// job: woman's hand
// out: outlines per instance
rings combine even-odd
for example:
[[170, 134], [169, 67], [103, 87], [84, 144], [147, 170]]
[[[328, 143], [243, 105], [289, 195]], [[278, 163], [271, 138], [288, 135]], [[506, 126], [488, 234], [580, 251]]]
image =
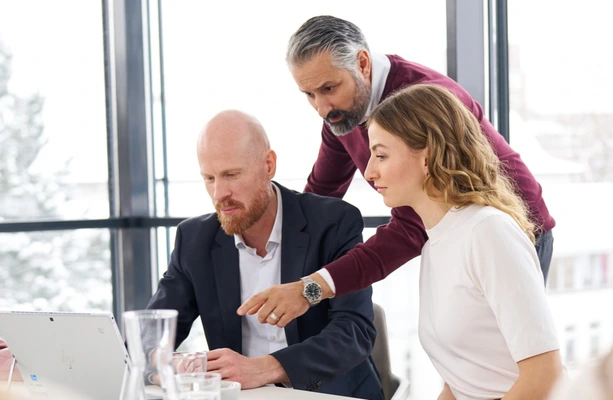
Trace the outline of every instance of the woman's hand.
[[[303, 281], [298, 281], [291, 283], [276, 285], [269, 288], [255, 295], [250, 298], [238, 308], [237, 313], [242, 316], [247, 314], [253, 315], [257, 312], [259, 322], [263, 323], [267, 323], [283, 328], [291, 321], [307, 312], [310, 307], [308, 300], [302, 295], [303, 285]], [[333, 296], [332, 291], [323, 278], [319, 274], [315, 273], [310, 276], [322, 287], [322, 299], [328, 298]]]

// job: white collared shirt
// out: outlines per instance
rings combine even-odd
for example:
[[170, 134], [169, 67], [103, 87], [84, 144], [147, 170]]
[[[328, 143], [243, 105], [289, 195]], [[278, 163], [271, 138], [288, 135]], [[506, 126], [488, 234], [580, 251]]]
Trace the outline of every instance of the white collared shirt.
[[391, 63], [388, 57], [384, 54], [375, 53], [371, 52], [371, 69], [372, 73], [371, 86], [372, 91], [369, 105], [366, 113], [363, 119], [360, 123], [365, 123], [374, 109], [381, 101], [388, 75], [391, 67]]
[[[372, 52], [369, 54], [371, 55], [372, 87], [371, 97], [367, 111], [363, 119], [360, 123], [365, 123], [374, 109], [381, 101], [386, 82], [390, 71], [391, 65], [389, 58], [386, 55]], [[332, 293], [336, 293], [335, 284], [328, 270], [324, 268], [317, 271], [326, 282], [331, 289]]]
[[[252, 296], [280, 282], [281, 274], [282, 205], [281, 193], [278, 187], [273, 184], [277, 195], [277, 211], [274, 224], [266, 246], [267, 254], [263, 257], [258, 256], [255, 249], [247, 246], [240, 235], [234, 235], [236, 248], [239, 252], [241, 303], [245, 302]], [[270, 354], [288, 346], [284, 329], [268, 324], [262, 324], [258, 322], [257, 315], [247, 315], [242, 318], [242, 354], [249, 357], [256, 357]]]

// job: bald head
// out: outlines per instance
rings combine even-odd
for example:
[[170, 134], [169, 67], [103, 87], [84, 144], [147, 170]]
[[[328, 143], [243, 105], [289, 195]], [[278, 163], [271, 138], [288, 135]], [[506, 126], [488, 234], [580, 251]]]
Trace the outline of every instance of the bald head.
[[[204, 180], [206, 188], [215, 206], [221, 226], [227, 234], [241, 234], [252, 228], [269, 226], [265, 223], [257, 224], [263, 218], [267, 221], [272, 218], [273, 223], [276, 211], [275, 192], [271, 182], [276, 172], [276, 154], [270, 148], [269, 142], [263, 127], [254, 117], [236, 110], [226, 110], [214, 116], [203, 129], [198, 138], [197, 149], [200, 172]], [[269, 228], [273, 229], [271, 221]]]
[[238, 154], [242, 157], [264, 157], [270, 148], [270, 145], [265, 130], [259, 121], [253, 116], [237, 110], [227, 110], [221, 112], [216, 115], [208, 122], [199, 135], [197, 147], [198, 153], [212, 149], [229, 151], [230, 149], [234, 154]]

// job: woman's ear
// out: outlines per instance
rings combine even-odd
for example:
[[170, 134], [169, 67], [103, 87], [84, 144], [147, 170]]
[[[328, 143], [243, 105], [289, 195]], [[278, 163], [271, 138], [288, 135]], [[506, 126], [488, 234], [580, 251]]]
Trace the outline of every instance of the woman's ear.
[[424, 169], [424, 174], [427, 176], [429, 174], [428, 163], [428, 150], [429, 149], [425, 148], [421, 151], [421, 156], [423, 161], [422, 166]]

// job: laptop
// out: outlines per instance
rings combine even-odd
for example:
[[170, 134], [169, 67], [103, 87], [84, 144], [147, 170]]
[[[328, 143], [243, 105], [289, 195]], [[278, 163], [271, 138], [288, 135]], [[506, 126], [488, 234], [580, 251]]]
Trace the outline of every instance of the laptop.
[[0, 337], [4, 339], [15, 358], [28, 392], [34, 398], [43, 398], [52, 400], [67, 399], [66, 390], [77, 398], [96, 400], [119, 399], [123, 380], [129, 360], [127, 351], [112, 314], [108, 313], [17, 312], [0, 312]]

